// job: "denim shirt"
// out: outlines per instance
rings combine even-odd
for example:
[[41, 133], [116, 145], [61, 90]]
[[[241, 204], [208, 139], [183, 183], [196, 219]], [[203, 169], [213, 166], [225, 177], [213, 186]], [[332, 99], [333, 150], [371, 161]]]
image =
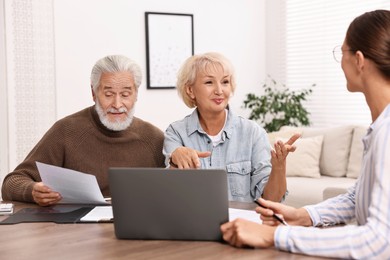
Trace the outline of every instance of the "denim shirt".
[[271, 160], [270, 144], [264, 129], [256, 123], [252, 121], [236, 115], [229, 109], [226, 123], [222, 133], [222, 141], [214, 148], [211, 140], [201, 126], [199, 122], [197, 108], [192, 113], [181, 120], [170, 124], [165, 133], [164, 147], [163, 152], [166, 157], [166, 166], [172, 152], [179, 147], [183, 146], [192, 148], [199, 151], [211, 151], [211, 156], [204, 158], [200, 158], [202, 169], [225, 169], [228, 174], [229, 200], [250, 202], [262, 195], [265, 186], [268, 180], [271, 169], [270, 158]]

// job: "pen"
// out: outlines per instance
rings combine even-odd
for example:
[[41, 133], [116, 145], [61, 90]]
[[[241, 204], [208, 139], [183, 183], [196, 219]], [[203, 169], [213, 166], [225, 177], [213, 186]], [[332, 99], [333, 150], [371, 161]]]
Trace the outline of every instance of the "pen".
[[[289, 226], [286, 221], [282, 219], [274, 213], [273, 216], [273, 217], [279, 221], [281, 223], [286, 226]], [[263, 208], [267, 208], [266, 207], [260, 204], [257, 200], [256, 198], [254, 201], [258, 206], [259, 206]]]

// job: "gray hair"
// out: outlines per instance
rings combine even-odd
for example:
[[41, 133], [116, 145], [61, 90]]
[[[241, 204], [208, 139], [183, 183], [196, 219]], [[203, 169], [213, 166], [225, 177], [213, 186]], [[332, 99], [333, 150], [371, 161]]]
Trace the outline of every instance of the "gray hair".
[[122, 55], [111, 55], [100, 59], [96, 63], [92, 69], [91, 76], [91, 86], [95, 94], [99, 86], [102, 73], [128, 72], [133, 76], [137, 90], [140, 85], [142, 80], [142, 73], [139, 65], [134, 61]]

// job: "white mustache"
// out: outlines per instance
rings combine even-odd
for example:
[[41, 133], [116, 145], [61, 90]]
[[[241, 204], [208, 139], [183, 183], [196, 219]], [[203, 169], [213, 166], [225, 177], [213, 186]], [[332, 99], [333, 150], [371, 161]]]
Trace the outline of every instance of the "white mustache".
[[127, 111], [127, 109], [123, 107], [118, 109], [112, 108], [110, 108], [106, 110], [106, 113], [126, 113]]

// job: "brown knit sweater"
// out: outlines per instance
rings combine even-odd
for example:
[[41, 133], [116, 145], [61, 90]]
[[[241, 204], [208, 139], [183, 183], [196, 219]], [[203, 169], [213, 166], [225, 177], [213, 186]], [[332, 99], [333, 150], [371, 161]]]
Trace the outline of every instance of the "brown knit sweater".
[[71, 169], [94, 175], [96, 176], [99, 186], [104, 196], [110, 196], [108, 184], [108, 167], [165, 167], [163, 154], [162, 154], [164, 135], [162, 131], [153, 125], [138, 118], [134, 118], [132, 123], [128, 129], [116, 132], [109, 130], [101, 123], [93, 106], [59, 120], [54, 124], [26, 157], [24, 161], [5, 177], [2, 187], [2, 200], [9, 200], [29, 202], [33, 202], [32, 193], [32, 188], [35, 183], [41, 181], [36, 165], [36, 161]]

